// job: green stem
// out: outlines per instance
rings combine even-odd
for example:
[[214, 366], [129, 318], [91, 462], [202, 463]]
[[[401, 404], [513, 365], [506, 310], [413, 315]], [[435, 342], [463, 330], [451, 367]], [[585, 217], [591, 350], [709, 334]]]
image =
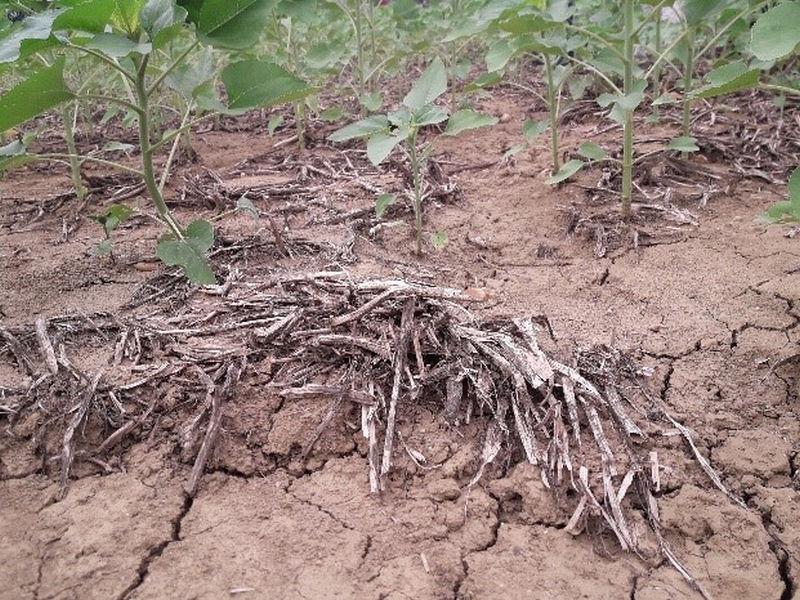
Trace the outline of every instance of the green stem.
[[[81, 172], [74, 132], [74, 126], [77, 113], [77, 106], [74, 102], [63, 106], [61, 110], [66, 144], [69, 154], [69, 158], [70, 172], [77, 200], [82, 203], [88, 191], [82, 181]], [[74, 110], [70, 111], [70, 106], [74, 106]]]
[[421, 163], [417, 147], [417, 132], [415, 129], [408, 139], [410, 163], [412, 175], [414, 191], [414, 203], [416, 238], [416, 251], [417, 255], [422, 255], [422, 192]]
[[553, 70], [551, 60], [548, 54], [543, 54], [547, 79], [547, 101], [550, 120], [551, 136], [552, 168], [552, 175], [560, 171], [558, 129], [558, 108], [555, 96], [555, 89], [553, 77]]
[[800, 96], [800, 89], [798, 89], [786, 86], [774, 84], [760, 84], [760, 88], [767, 90], [779, 92], [788, 94], [796, 96]]
[[[81, 162], [91, 162], [143, 177], [143, 172], [119, 163], [85, 155], [75, 155], [75, 158]], [[69, 161], [72, 155], [64, 153], [44, 153], [42, 154], [36, 154], [26, 155], [36, 159], [51, 160], [69, 165]]]
[[[655, 51], [657, 55], [660, 55], [662, 47], [661, 31], [662, 27], [661, 10], [660, 6], [653, 11], [658, 13], [655, 18]], [[653, 73], [653, 98], [656, 99], [661, 95], [661, 67], [660, 63]], [[657, 117], [658, 114], [658, 107], [655, 107], [654, 113]]]
[[[695, 35], [692, 29], [687, 35], [687, 50], [686, 61], [684, 67], [684, 81], [682, 115], [682, 135], [686, 137], [691, 137], [691, 99], [690, 94], [692, 89], [694, 64], [694, 45]], [[683, 152], [683, 159], [688, 158], [688, 153]]]
[[201, 42], [196, 41], [188, 47], [169, 67], [165, 69], [149, 87], [147, 91], [148, 96], [152, 95], [159, 86], [173, 70], [183, 62], [194, 49], [198, 47]]
[[357, 64], [359, 87], [359, 100], [365, 93], [365, 70], [364, 59], [363, 36], [363, 29], [362, 0], [356, 0], [355, 20], [354, 21], [357, 47]]
[[624, 61], [624, 54], [619, 51], [613, 44], [604, 38], [602, 36], [582, 27], [565, 23], [564, 26], [567, 29], [593, 39], [605, 47], [618, 58]]
[[[626, 220], [630, 219], [631, 214], [633, 156], [633, 111], [629, 109], [624, 109], [624, 130], [622, 176], [622, 217]], [[631, 93], [633, 85], [634, 43], [634, 0], [624, 0], [624, 32], [625, 52], [624, 91], [626, 95]]]
[[135, 59], [137, 70], [135, 81], [135, 92], [141, 113], [138, 119], [139, 125], [139, 140], [142, 159], [142, 170], [145, 186], [152, 200], [161, 219], [178, 239], [183, 239], [183, 229], [171, 213], [165, 202], [155, 178], [155, 171], [153, 161], [153, 151], [150, 138], [149, 101], [145, 75], [148, 61], [148, 56]]
[[72, 49], [80, 51], [90, 55], [105, 63], [112, 68], [121, 74], [123, 78], [135, 84], [135, 79], [128, 71], [123, 68], [113, 59], [97, 51], [67, 42], [66, 47]]

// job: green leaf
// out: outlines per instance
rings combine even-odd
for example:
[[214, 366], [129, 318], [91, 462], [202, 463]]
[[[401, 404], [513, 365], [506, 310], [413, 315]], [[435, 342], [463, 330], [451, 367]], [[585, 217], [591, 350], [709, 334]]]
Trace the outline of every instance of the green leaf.
[[277, 128], [283, 124], [284, 120], [284, 116], [281, 114], [277, 114], [271, 116], [268, 122], [268, 133], [271, 137]]
[[265, 107], [287, 102], [297, 101], [313, 93], [314, 89], [305, 82], [274, 63], [256, 60], [246, 60], [228, 65], [223, 71], [221, 77], [228, 94], [228, 105], [230, 109], [244, 109], [258, 107]]
[[759, 82], [759, 71], [756, 69], [748, 69], [744, 63], [740, 62], [735, 62], [720, 67], [710, 72], [707, 76], [708, 85], [699, 88], [691, 94], [691, 98], [708, 98], [728, 94], [747, 89], [757, 87]]
[[558, 172], [547, 179], [546, 183], [550, 185], [555, 185], [564, 181], [579, 171], [584, 166], [585, 162], [574, 158], [562, 166], [562, 167]]
[[607, 157], [607, 152], [603, 148], [596, 144], [591, 142], [585, 142], [580, 145], [578, 152], [579, 155], [590, 160], [601, 160]]
[[703, 24], [711, 14], [723, 8], [731, 0], [683, 0], [682, 10], [687, 22], [690, 27], [697, 27]]
[[797, 205], [800, 210], [800, 168], [796, 168], [790, 177], [788, 182], [789, 196], [792, 203]]
[[122, 152], [129, 153], [133, 151], [136, 147], [135, 145], [129, 143], [125, 143], [117, 141], [109, 141], [101, 148], [101, 152]]
[[152, 45], [149, 43], [137, 43], [124, 36], [112, 33], [98, 33], [84, 45], [88, 48], [97, 50], [108, 56], [116, 58], [122, 58], [134, 53], [145, 55], [152, 51]]
[[672, 94], [668, 92], [663, 94], [662, 94], [652, 102], [652, 106], [657, 106], [668, 105], [673, 104], [677, 102], [677, 98]]
[[403, 105], [413, 110], [420, 110], [426, 105], [431, 103], [444, 93], [447, 88], [447, 74], [443, 63], [441, 59], [437, 57], [430, 64], [414, 84], [409, 92], [403, 100]]
[[391, 153], [398, 144], [403, 141], [404, 137], [400, 136], [383, 133], [379, 133], [370, 137], [367, 144], [367, 155], [372, 164], [376, 166], [383, 162]]
[[[197, 20], [198, 31], [200, 39], [212, 46], [231, 49], [246, 49], [254, 45], [265, 30], [272, 15], [272, 9], [275, 4], [275, 0], [205, 0], [200, 8]], [[186, 7], [191, 14], [191, 7]]]
[[381, 219], [385, 213], [388, 208], [395, 203], [396, 199], [394, 195], [386, 193], [379, 196], [376, 200], [375, 206], [375, 210], [376, 218]]
[[790, 54], [800, 42], [800, 2], [785, 1], [764, 13], [758, 18], [751, 31], [751, 41], [750, 48], [754, 55], [761, 60], [770, 61], [782, 58]]
[[161, 47], [179, 32], [187, 17], [187, 11], [183, 8], [176, 5], [174, 0], [147, 0], [140, 12], [139, 19], [141, 27], [148, 35], [154, 47]]
[[464, 131], [493, 125], [497, 123], [498, 119], [493, 116], [484, 114], [468, 109], [464, 109], [456, 112], [450, 117], [444, 135], [451, 136], [457, 135]]
[[54, 62], [52, 66], [41, 69], [0, 97], [0, 131], [5, 131], [30, 119], [53, 107], [75, 98], [74, 94], [66, 87], [63, 74], [65, 59], [62, 57]]
[[341, 142], [353, 139], [368, 137], [381, 132], [388, 132], [390, 124], [388, 118], [384, 115], [374, 115], [350, 124], [332, 133], [328, 138], [332, 142]]
[[369, 112], [373, 112], [379, 110], [383, 102], [383, 98], [380, 92], [376, 91], [362, 96], [359, 99], [360, 104]]
[[158, 242], [156, 254], [167, 266], [180, 266], [189, 280], [198, 284], [212, 285], [216, 283], [216, 278], [205, 257], [205, 253], [210, 249], [214, 241], [213, 226], [206, 220], [196, 220], [189, 224], [185, 232], [184, 240], [178, 240], [167, 234]]
[[345, 114], [344, 108], [339, 105], [334, 105], [323, 110], [319, 115], [322, 120], [328, 122], [332, 122], [337, 121], [343, 118]]
[[36, 156], [28, 155], [26, 147], [23, 141], [15, 140], [4, 146], [0, 147], [0, 173], [11, 168], [36, 160]]
[[464, 87], [464, 92], [468, 93], [483, 89], [497, 84], [502, 81], [502, 72], [491, 72], [480, 76]]
[[523, 124], [522, 131], [525, 138], [528, 143], [532, 143], [534, 139], [549, 129], [549, 124], [547, 120], [538, 121], [526, 120]]
[[37, 41], [47, 40], [51, 35], [53, 24], [61, 11], [51, 10], [25, 18], [20, 28], [14, 31], [0, 42], [0, 63], [8, 63], [16, 61], [21, 55], [25, 56], [35, 51]]
[[134, 210], [127, 205], [119, 204], [113, 204], [106, 209], [101, 215], [93, 215], [91, 218], [100, 224], [104, 229], [108, 236], [124, 221], [134, 214]]
[[449, 242], [449, 238], [446, 232], [442, 231], [438, 231], [431, 236], [431, 240], [432, 244], [436, 250], [440, 250], [444, 248]]
[[112, 20], [115, 25], [124, 31], [126, 35], [135, 36], [139, 31], [139, 21], [138, 17], [145, 0], [115, 0], [115, 11], [112, 16]]
[[418, 111], [412, 116], [412, 120], [415, 126], [420, 127], [441, 123], [447, 120], [449, 115], [445, 110], [434, 105], [429, 105]]
[[237, 200], [236, 205], [236, 211], [240, 212], [244, 212], [248, 214], [256, 220], [260, 217], [260, 212], [251, 200], [245, 196], [243, 196]]
[[504, 38], [493, 43], [490, 47], [486, 55], [485, 59], [487, 70], [490, 74], [500, 71], [506, 67], [508, 63], [515, 53], [515, 49]]
[[498, 27], [503, 30], [515, 34], [519, 34], [536, 33], [560, 26], [558, 22], [533, 14], [516, 14], [498, 21]]
[[98, 244], [92, 249], [91, 253], [97, 256], [106, 256], [112, 253], [113, 247], [113, 243], [111, 239], [105, 239]]
[[800, 220], [800, 211], [796, 210], [790, 201], [781, 201], [770, 207], [762, 217], [764, 220], [775, 223], [786, 221], [796, 221]]
[[698, 146], [694, 137], [684, 136], [674, 138], [670, 141], [667, 147], [668, 150], [673, 150], [683, 152], [696, 152], [700, 150], [699, 146]]
[[80, 31], [90, 33], [101, 33], [109, 22], [116, 7], [116, 0], [71, 0], [63, 3], [69, 7], [57, 17], [53, 25], [53, 31], [67, 30], [72, 31]]

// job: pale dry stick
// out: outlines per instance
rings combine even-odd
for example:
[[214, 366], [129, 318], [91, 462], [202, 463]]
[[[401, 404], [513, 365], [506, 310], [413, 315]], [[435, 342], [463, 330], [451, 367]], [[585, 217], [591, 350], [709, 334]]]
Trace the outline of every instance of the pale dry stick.
[[47, 321], [42, 317], [38, 317], [35, 322], [36, 337], [39, 345], [40, 351], [47, 367], [52, 376], [58, 374], [58, 363], [53, 346], [47, 334]]
[[386, 478], [391, 467], [396, 421], [397, 405], [399, 401], [401, 381], [404, 372], [408, 341], [413, 327], [413, 314], [417, 299], [413, 297], [406, 301], [402, 314], [400, 327], [394, 360], [394, 377], [390, 402], [387, 418], [383, 453], [380, 472], [380, 490], [386, 490]]
[[31, 360], [27, 355], [22, 345], [16, 337], [8, 330], [0, 325], [0, 335], [5, 339], [6, 344], [20, 367], [24, 369], [29, 375], [35, 375], [36, 371]]
[[199, 480], [203, 473], [207, 461], [212, 451], [219, 431], [222, 415], [220, 394], [217, 392], [216, 387], [213, 381], [203, 370], [198, 367], [196, 371], [204, 382], [207, 388], [206, 399], [211, 405], [211, 414], [208, 426], [202, 443], [191, 472], [190, 477], [184, 489], [191, 499], [196, 493]]
[[74, 435], [77, 429], [85, 419], [96, 389], [104, 373], [102, 370], [97, 373], [83, 392], [83, 396], [78, 404], [73, 410], [75, 413], [69, 425], [65, 431], [62, 444], [60, 484], [57, 499], [62, 500], [66, 495], [68, 480], [70, 471], [74, 457]]

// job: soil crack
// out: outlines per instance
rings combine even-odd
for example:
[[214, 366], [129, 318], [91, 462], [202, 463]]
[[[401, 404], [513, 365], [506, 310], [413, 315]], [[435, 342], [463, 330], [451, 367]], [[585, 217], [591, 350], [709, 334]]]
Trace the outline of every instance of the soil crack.
[[137, 577], [121, 594], [117, 596], [117, 600], [126, 600], [144, 583], [148, 576], [151, 564], [162, 555], [165, 550], [171, 543], [180, 541], [181, 528], [183, 520], [189, 512], [193, 504], [193, 498], [186, 494], [184, 494], [183, 504], [179, 513], [172, 521], [172, 529], [170, 538], [159, 543], [151, 548], [142, 560], [137, 571]]

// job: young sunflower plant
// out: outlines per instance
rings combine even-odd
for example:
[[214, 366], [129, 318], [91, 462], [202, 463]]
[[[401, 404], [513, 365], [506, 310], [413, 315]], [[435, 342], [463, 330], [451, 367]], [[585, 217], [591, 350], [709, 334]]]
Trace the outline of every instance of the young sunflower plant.
[[[119, 106], [133, 114], [138, 124], [138, 147], [142, 167], [136, 168], [91, 156], [79, 156], [73, 146], [64, 154], [31, 152], [18, 139], [0, 148], [0, 170], [34, 160], [93, 161], [140, 176], [158, 219], [166, 230], [158, 242], [156, 254], [167, 266], [179, 266], [193, 283], [212, 284], [217, 280], [205, 256], [215, 240], [211, 222], [200, 218], [184, 226], [167, 206], [157, 177], [154, 156], [208, 113], [233, 113], [300, 99], [313, 91], [307, 84], [273, 62], [260, 60], [240, 60], [219, 68], [217, 62], [201, 61], [205, 68], [194, 68], [193, 57], [205, 47], [230, 51], [245, 49], [257, 41], [271, 15], [272, 0], [56, 0], [43, 10], [21, 20], [0, 39], [0, 62], [12, 63], [27, 77], [0, 97], [0, 132], [15, 128], [52, 109], [68, 103], [88, 102]], [[64, 71], [68, 52], [103, 66], [109, 78], [121, 78], [128, 93], [114, 95], [86, 94], [67, 85]], [[158, 110], [153, 99], [162, 87], [178, 81], [191, 96], [197, 114], [187, 116], [180, 128], [157, 136], [152, 122]], [[225, 87], [227, 102], [222, 104], [215, 91], [219, 79]], [[46, 53], [54, 58], [41, 68], [33, 66]], [[175, 56], [165, 50], [177, 45], [182, 48]]]

